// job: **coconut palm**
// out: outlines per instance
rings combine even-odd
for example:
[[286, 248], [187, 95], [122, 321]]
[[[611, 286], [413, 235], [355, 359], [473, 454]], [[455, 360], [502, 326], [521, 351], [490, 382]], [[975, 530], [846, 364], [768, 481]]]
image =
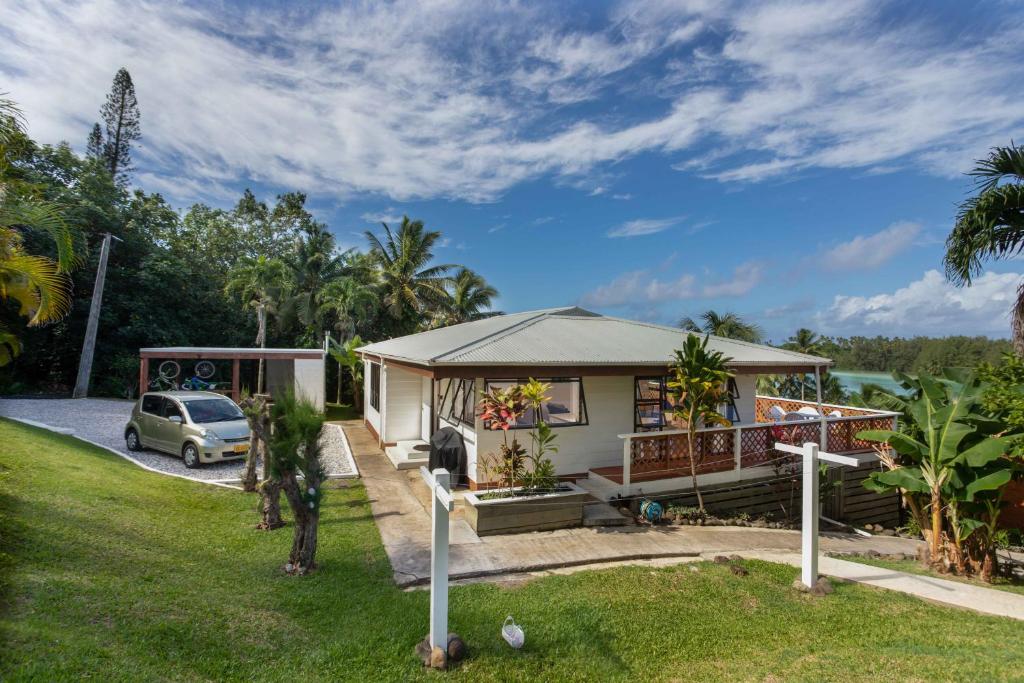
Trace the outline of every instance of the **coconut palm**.
[[[230, 295], [236, 295], [241, 299], [244, 308], [255, 310], [257, 315], [257, 332], [255, 343], [263, 349], [266, 343], [267, 314], [276, 312], [284, 290], [286, 279], [286, 266], [281, 260], [260, 257], [242, 262], [231, 271], [224, 291]], [[260, 357], [258, 373], [257, 388], [259, 394], [263, 391], [264, 360]]]
[[354, 277], [342, 277], [327, 284], [319, 293], [320, 307], [323, 312], [336, 314], [335, 327], [342, 341], [355, 336], [358, 321], [368, 316], [373, 312], [378, 296], [376, 289]]
[[482, 276], [463, 266], [452, 278], [447, 297], [443, 300], [441, 309], [435, 319], [435, 326], [439, 327], [477, 320], [502, 314], [498, 311], [489, 311], [493, 298], [498, 296], [497, 290], [488, 284]]
[[744, 321], [738, 314], [731, 312], [719, 313], [713, 310], [707, 310], [699, 316], [700, 323], [689, 317], [685, 317], [680, 321], [678, 326], [687, 331], [696, 332], [722, 337], [755, 343], [759, 342], [762, 337], [762, 330], [758, 325]]
[[[19, 304], [19, 313], [27, 318], [29, 326], [39, 326], [58, 320], [69, 312], [71, 304], [71, 283], [67, 273], [80, 262], [75, 252], [74, 232], [64, 219], [61, 208], [55, 204], [38, 199], [33, 192], [10, 174], [10, 149], [24, 133], [21, 113], [11, 100], [0, 98], [0, 301], [13, 300]], [[47, 235], [55, 243], [56, 259], [28, 253], [24, 245], [24, 233], [33, 231]], [[21, 351], [21, 343], [13, 332], [0, 326], [0, 366], [8, 363]]]
[[801, 328], [782, 345], [783, 348], [805, 354], [812, 355], [820, 355], [822, 352], [822, 341], [818, 334], [807, 328]]
[[[1011, 142], [1009, 146], [994, 148], [987, 158], [978, 161], [970, 174], [976, 180], [977, 194], [960, 204], [955, 227], [946, 240], [947, 251], [944, 260], [947, 278], [959, 286], [970, 286], [974, 277], [981, 273], [985, 260], [1016, 257], [1024, 250], [1024, 147], [1015, 145]], [[1018, 353], [1024, 353], [1024, 282], [1018, 288], [1016, 301], [1013, 308], [1013, 339]]]
[[282, 307], [282, 315], [286, 320], [299, 323], [305, 327], [306, 342], [321, 341], [322, 337], [320, 294], [323, 286], [345, 274], [345, 264], [348, 252], [338, 253], [334, 236], [321, 224], [313, 223], [305, 227], [296, 241], [294, 251], [283, 258], [289, 274], [290, 292]]
[[447, 295], [446, 286], [450, 281], [446, 274], [454, 267], [448, 264], [430, 265], [433, 258], [432, 248], [440, 237], [440, 232], [425, 230], [422, 220], [411, 221], [404, 216], [398, 230], [393, 232], [386, 223], [382, 223], [384, 230], [384, 241], [368, 230], [365, 234], [370, 246], [370, 253], [379, 268], [384, 307], [395, 322], [396, 331], [402, 333], [410, 332], [416, 328], [424, 315], [432, 309], [440, 309]]

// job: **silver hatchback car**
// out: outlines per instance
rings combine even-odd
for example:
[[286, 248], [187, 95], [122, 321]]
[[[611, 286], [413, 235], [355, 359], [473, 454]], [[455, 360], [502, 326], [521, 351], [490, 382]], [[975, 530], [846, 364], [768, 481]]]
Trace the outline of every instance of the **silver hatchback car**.
[[249, 425], [242, 412], [233, 401], [219, 394], [210, 392], [167, 391], [146, 393], [136, 403], [124, 432], [127, 448], [133, 451], [147, 448], [182, 456], [187, 467], [194, 468], [206, 463], [244, 458], [249, 449], [250, 435]]

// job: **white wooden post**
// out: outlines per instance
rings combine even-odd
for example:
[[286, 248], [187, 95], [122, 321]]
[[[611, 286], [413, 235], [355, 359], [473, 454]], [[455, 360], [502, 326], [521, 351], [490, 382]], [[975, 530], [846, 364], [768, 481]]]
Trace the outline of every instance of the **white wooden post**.
[[802, 568], [801, 579], [804, 585], [810, 588], [816, 585], [818, 577], [818, 515], [819, 487], [818, 466], [819, 444], [809, 442], [803, 445], [803, 481], [801, 546], [802, 550]]
[[453, 507], [453, 500], [450, 493], [450, 473], [444, 468], [437, 469], [431, 474], [425, 467], [421, 467], [420, 472], [423, 479], [431, 490], [433, 503], [432, 518], [431, 570], [430, 593], [430, 629], [429, 642], [432, 648], [437, 646], [447, 653], [448, 617], [448, 566], [449, 544], [449, 513]]
[[742, 467], [742, 427], [736, 427], [734, 431], [734, 437], [733, 452], [735, 465], [735, 469], [738, 473]]
[[626, 436], [623, 441], [623, 461], [622, 486], [621, 493], [622, 497], [629, 497], [630, 493], [631, 475], [631, 443], [632, 437]]
[[803, 456], [802, 511], [801, 539], [802, 543], [801, 582], [809, 589], [817, 585], [818, 573], [819, 494], [818, 466], [820, 461], [825, 461], [843, 465], [856, 466], [860, 464], [858, 458], [819, 451], [819, 444], [809, 442], [800, 447], [776, 442], [775, 449]]

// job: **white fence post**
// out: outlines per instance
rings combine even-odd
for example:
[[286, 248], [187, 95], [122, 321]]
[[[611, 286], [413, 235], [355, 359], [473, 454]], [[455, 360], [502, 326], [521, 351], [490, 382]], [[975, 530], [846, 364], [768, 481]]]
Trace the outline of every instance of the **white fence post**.
[[449, 545], [449, 513], [454, 505], [450, 492], [450, 474], [445, 468], [440, 468], [431, 473], [424, 467], [420, 467], [420, 474], [431, 490], [433, 499], [432, 516], [431, 573], [430, 588], [430, 629], [429, 640], [431, 647], [438, 647], [447, 653], [448, 619], [448, 567]]
[[803, 470], [802, 529], [802, 551], [803, 559], [801, 580], [806, 587], [812, 588], [816, 585], [818, 577], [818, 514], [819, 487], [818, 464], [819, 445], [811, 442], [804, 444]]
[[735, 468], [738, 473], [742, 469], [742, 427], [737, 427], [734, 431], [734, 443], [733, 445]]
[[621, 493], [622, 497], [629, 497], [630, 493], [631, 475], [631, 443], [632, 437], [626, 436], [623, 442], [623, 461], [622, 484]]

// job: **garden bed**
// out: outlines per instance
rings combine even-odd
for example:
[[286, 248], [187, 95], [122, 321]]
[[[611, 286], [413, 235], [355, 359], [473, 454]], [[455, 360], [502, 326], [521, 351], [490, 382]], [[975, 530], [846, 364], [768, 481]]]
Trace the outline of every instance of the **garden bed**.
[[504, 490], [505, 496], [493, 497], [498, 491], [492, 491], [466, 494], [464, 499], [466, 504], [466, 520], [479, 536], [487, 535], [556, 529], [582, 525], [583, 505], [591, 497], [585, 490], [571, 483], [560, 483], [558, 490], [524, 496], [517, 490]]

